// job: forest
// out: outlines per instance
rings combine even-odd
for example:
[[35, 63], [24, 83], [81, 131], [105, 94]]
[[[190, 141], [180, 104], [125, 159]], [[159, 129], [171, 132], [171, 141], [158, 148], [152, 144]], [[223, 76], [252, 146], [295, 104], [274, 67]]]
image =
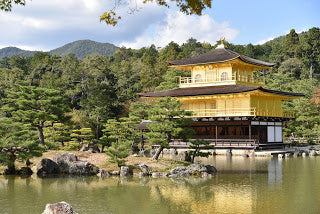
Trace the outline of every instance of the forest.
[[[29, 139], [20, 144], [36, 145], [32, 143], [36, 141], [48, 149], [57, 149], [63, 146], [67, 149], [74, 150], [87, 143], [92, 142], [105, 146], [110, 146], [110, 142], [105, 137], [105, 124], [113, 123], [115, 127], [120, 118], [128, 117], [131, 104], [135, 102], [138, 93], [176, 88], [179, 76], [189, 76], [187, 72], [168, 68], [168, 61], [192, 57], [213, 50], [218, 44], [201, 43], [191, 38], [181, 45], [171, 42], [163, 48], [159, 48], [154, 45], [136, 50], [123, 47], [116, 51], [114, 55], [107, 57], [98, 54], [85, 56], [82, 60], [73, 54], [63, 57], [52, 55], [46, 52], [37, 52], [33, 56], [25, 57], [16, 54], [10, 58], [5, 57], [0, 60], [0, 131], [0, 148], [4, 148], [9, 139], [15, 143], [22, 139]], [[253, 58], [276, 63], [275, 68], [261, 72], [256, 75], [264, 75], [266, 82], [266, 87], [270, 89], [307, 94], [304, 98], [285, 102], [284, 108], [295, 112], [296, 120], [287, 122], [284, 129], [286, 137], [294, 135], [311, 141], [320, 137], [320, 93], [319, 89], [320, 71], [320, 28], [312, 28], [307, 31], [297, 34], [293, 28], [287, 35], [276, 38], [261, 45], [238, 45], [225, 43], [229, 49]], [[15, 133], [10, 135], [10, 130]]]

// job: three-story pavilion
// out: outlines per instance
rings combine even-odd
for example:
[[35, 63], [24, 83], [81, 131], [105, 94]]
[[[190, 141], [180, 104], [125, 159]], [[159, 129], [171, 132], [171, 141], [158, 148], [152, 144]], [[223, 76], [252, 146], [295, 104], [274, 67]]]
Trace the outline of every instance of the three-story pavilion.
[[251, 148], [257, 149], [266, 148], [275, 148], [284, 146], [282, 135], [282, 130], [283, 122], [294, 117], [293, 112], [287, 112], [282, 109], [282, 101], [298, 98], [305, 95], [301, 94], [271, 90], [264, 88], [264, 79], [259, 79], [254, 76], [254, 71], [259, 71], [271, 68], [276, 64], [254, 59], [230, 50], [222, 44], [212, 51], [192, 58], [168, 62], [172, 68], [181, 69], [192, 72], [190, 77], [180, 77], [180, 83], [179, 88], [170, 90], [153, 92], [140, 94], [143, 99], [155, 99], [168, 96], [174, 97], [183, 102], [182, 108], [193, 112], [193, 119], [192, 126], [197, 133], [192, 137], [210, 140], [217, 148], [242, 148], [246, 149]]

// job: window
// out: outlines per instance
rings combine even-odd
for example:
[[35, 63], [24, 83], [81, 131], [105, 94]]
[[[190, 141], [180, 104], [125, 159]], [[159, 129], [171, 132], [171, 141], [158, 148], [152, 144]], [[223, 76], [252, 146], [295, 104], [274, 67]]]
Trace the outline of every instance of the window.
[[198, 73], [195, 77], [195, 83], [201, 83], [201, 75], [199, 74]]
[[247, 82], [251, 82], [251, 75], [248, 75], [248, 79]]
[[221, 75], [221, 81], [226, 81], [228, 79], [228, 75], [227, 72], [223, 72]]

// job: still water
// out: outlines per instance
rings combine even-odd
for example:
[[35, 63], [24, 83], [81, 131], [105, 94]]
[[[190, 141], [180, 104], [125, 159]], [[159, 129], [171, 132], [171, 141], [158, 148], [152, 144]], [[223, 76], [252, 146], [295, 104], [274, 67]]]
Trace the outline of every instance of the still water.
[[0, 176], [0, 214], [41, 214], [46, 204], [64, 201], [70, 203], [79, 214], [89, 214], [112, 213], [118, 214], [171, 213], [177, 214], [190, 213], [299, 213], [320, 213], [320, 157], [280, 159], [264, 158], [250, 158], [217, 156], [203, 161], [215, 165], [219, 172], [216, 176], [210, 179], [195, 178], [181, 179], [174, 179], [164, 178], [160, 179], [142, 178], [134, 178], [122, 179], [115, 177], [104, 179], [95, 177], [85, 178], [54, 178], [40, 179], [35, 176], [30, 178], [24, 179], [17, 177], [8, 177]]

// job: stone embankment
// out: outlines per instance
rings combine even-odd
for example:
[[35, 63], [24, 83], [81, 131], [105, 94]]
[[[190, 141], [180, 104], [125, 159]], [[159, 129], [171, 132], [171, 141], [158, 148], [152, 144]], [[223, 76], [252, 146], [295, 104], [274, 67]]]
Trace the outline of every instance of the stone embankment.
[[192, 176], [203, 177], [211, 177], [215, 174], [217, 173], [217, 169], [213, 166], [212, 165], [194, 164], [189, 165], [188, 167], [180, 166], [174, 168], [169, 172], [157, 172], [153, 171], [150, 167], [144, 164], [138, 164], [140, 165], [130, 166], [122, 166], [120, 170], [121, 171], [115, 171], [109, 172], [105, 169], [101, 169], [99, 174], [97, 176], [104, 177], [112, 176], [116, 175], [120, 175], [121, 177], [126, 176], [143, 177], [150, 176], [153, 178], [167, 177], [171, 178], [186, 177]]

